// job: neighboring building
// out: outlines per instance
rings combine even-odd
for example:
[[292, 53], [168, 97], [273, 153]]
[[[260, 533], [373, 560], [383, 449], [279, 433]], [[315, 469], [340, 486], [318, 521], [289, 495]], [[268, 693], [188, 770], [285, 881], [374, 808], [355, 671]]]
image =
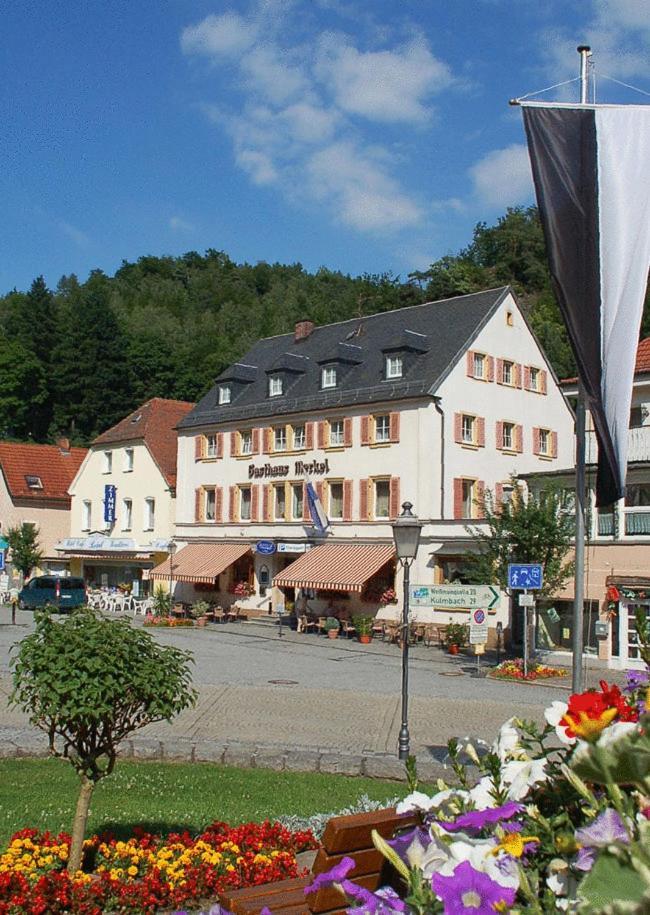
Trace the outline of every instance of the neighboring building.
[[70, 486], [72, 499], [71, 522], [68, 530], [58, 545], [59, 551], [70, 563], [74, 575], [82, 575], [89, 585], [111, 587], [124, 583], [133, 586], [135, 592], [140, 594], [148, 589], [148, 571], [168, 554], [169, 542], [173, 535], [175, 510], [177, 437], [175, 426], [195, 406], [188, 402], [153, 398], [135, 410], [124, 419], [94, 440], [83, 463]]
[[[298, 322], [294, 333], [259, 340], [244, 357], [221, 374], [212, 390], [179, 423], [177, 539], [186, 544], [173, 561], [176, 592], [189, 600], [207, 596], [225, 603], [250, 591], [245, 606], [265, 610], [307, 588], [311, 606], [324, 611], [332, 600], [345, 602], [353, 612], [376, 612], [382, 592], [396, 584], [391, 523], [407, 499], [424, 523], [418, 556], [411, 573], [411, 583], [422, 585], [457, 580], [472, 543], [465, 525], [480, 524], [480, 503], [487, 486], [500, 499], [508, 498], [510, 474], [573, 464], [573, 418], [552, 371], [509, 287], [316, 327], [309, 321]], [[331, 524], [326, 536], [319, 535], [310, 521], [306, 483], [312, 482]], [[163, 581], [168, 577], [168, 565], [153, 573]], [[448, 610], [436, 616], [446, 623]]]
[[[58, 555], [54, 545], [69, 531], [71, 502], [68, 489], [87, 452], [85, 448], [71, 448], [67, 439], [61, 439], [57, 445], [23, 444], [0, 441], [0, 536], [5, 536], [8, 529], [20, 524], [30, 524], [36, 527], [43, 558], [41, 565], [35, 572], [65, 574], [69, 564]], [[10, 566], [7, 571], [13, 576], [13, 570]]]
[[[614, 505], [596, 508], [595, 496], [597, 445], [590, 414], [587, 414], [586, 460], [587, 464], [587, 540], [585, 554], [585, 594], [586, 604], [585, 633], [587, 644], [615, 666], [626, 667], [640, 661], [634, 628], [634, 612], [639, 605], [650, 615], [650, 337], [638, 344], [631, 408], [626, 496]], [[541, 643], [570, 650], [572, 604], [574, 591], [572, 582], [555, 605], [561, 620], [555, 621], [542, 617]], [[575, 473], [567, 469], [556, 472], [551, 471], [529, 477], [528, 482], [534, 492], [554, 482], [567, 492], [567, 508], [573, 512]], [[561, 383], [568, 397], [575, 397], [578, 383], [573, 379]], [[595, 624], [598, 619], [609, 622], [607, 637], [597, 637]], [[620, 591], [621, 601], [607, 599], [610, 587]], [[617, 592], [611, 590], [610, 599]]]

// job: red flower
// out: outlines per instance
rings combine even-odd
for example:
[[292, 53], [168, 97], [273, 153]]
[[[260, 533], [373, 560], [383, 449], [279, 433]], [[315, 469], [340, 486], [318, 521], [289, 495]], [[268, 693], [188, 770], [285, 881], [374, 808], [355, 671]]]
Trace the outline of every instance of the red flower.
[[574, 694], [570, 697], [567, 710], [559, 724], [564, 728], [569, 738], [581, 737], [588, 740], [598, 738], [604, 729], [615, 720], [633, 722], [638, 721], [638, 710], [625, 699], [616, 685], [609, 686], [604, 680], [599, 682], [601, 691], [589, 690], [580, 694]]

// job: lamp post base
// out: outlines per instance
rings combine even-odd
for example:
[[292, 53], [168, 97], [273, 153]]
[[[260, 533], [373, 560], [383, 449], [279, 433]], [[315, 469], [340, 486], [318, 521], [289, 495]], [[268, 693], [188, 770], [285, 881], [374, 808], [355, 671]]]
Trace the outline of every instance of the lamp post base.
[[410, 754], [410, 741], [409, 732], [407, 727], [404, 723], [400, 730], [398, 741], [398, 758], [403, 761], [407, 760]]

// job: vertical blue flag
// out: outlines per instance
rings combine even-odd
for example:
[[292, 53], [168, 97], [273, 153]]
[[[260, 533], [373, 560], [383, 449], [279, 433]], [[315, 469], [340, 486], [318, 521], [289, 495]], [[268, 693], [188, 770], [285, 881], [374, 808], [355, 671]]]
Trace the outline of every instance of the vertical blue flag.
[[312, 483], [308, 482], [306, 486], [307, 500], [311, 518], [314, 526], [320, 533], [325, 533], [329, 525], [329, 521], [324, 511], [323, 507]]

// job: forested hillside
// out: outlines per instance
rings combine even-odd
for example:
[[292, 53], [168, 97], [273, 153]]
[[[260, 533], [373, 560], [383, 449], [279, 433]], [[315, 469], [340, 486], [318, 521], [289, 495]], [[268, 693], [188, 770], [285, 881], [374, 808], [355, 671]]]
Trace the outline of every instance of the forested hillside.
[[[211, 385], [215, 376], [260, 337], [291, 331], [296, 321], [306, 316], [321, 324], [512, 283], [559, 376], [573, 373], [574, 367], [550, 287], [542, 236], [535, 208], [510, 210], [493, 226], [477, 225], [471, 244], [456, 256], [448, 256], [403, 280], [389, 275], [352, 277], [324, 268], [311, 275], [299, 264], [236, 264], [223, 252], [188, 253], [180, 257], [142, 257], [135, 263], [124, 262], [112, 278], [94, 270], [83, 284], [73, 275], [63, 277], [55, 290], [49, 290], [40, 276], [27, 292], [14, 290], [0, 299], [0, 437], [48, 442], [63, 434], [82, 445], [152, 395], [195, 401]], [[645, 333], [650, 331], [647, 307]]]

